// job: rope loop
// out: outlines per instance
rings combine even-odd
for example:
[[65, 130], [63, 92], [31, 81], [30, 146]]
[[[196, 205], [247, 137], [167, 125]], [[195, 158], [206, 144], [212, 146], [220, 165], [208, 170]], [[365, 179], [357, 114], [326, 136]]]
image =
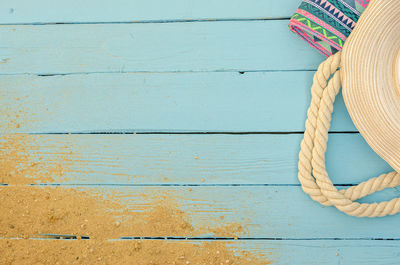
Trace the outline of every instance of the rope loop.
[[335, 187], [330, 179], [325, 166], [325, 157], [334, 101], [341, 88], [340, 70], [341, 52], [337, 52], [336, 54], [329, 57], [319, 66], [317, 71], [314, 76], [313, 83], [311, 90], [312, 98], [307, 114], [307, 119], [305, 125], [304, 137], [301, 143], [301, 149], [299, 154], [298, 173], [298, 178], [302, 186], [303, 191], [308, 194], [314, 200], [326, 206], [334, 206], [341, 211], [351, 216], [364, 217], [382, 217], [388, 215], [393, 215], [400, 212], [400, 198], [395, 198], [391, 200], [378, 203], [358, 203], [357, 200], [373, 193], [390, 187], [392, 188], [400, 185], [400, 174], [395, 171], [372, 178], [355, 186], [340, 190]]

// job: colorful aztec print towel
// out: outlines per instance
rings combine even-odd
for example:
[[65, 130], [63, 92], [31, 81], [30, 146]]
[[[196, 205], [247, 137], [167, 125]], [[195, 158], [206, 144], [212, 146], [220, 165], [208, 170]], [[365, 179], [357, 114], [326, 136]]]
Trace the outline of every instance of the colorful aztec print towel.
[[291, 19], [289, 25], [290, 29], [327, 57], [342, 49], [344, 43], [356, 24], [361, 14], [367, 6], [370, 0], [303, 0], [298, 9]]

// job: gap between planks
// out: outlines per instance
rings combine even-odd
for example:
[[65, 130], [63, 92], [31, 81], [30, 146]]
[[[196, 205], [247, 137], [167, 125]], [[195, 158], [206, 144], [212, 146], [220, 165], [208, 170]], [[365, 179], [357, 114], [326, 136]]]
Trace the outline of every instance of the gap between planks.
[[[25, 186], [63, 186], [82, 187], [86, 186], [93, 187], [106, 187], [110, 186], [117, 187], [300, 187], [300, 184], [242, 184], [238, 183], [226, 184], [203, 184], [191, 183], [193, 184], [171, 183], [140, 184], [112, 183], [32, 183]], [[347, 187], [359, 185], [355, 183], [351, 183], [349, 184], [334, 184], [335, 187]], [[6, 187], [20, 186], [6, 183], [0, 183], [0, 186], [8, 186]]]
[[[95, 135], [124, 134], [129, 134], [160, 135], [208, 135], [206, 134], [213, 135], [292, 135], [292, 134], [296, 135], [300, 135], [304, 134], [304, 131], [290, 131], [292, 132], [279, 131], [273, 132], [275, 131], [262, 131], [258, 132], [258, 131], [239, 132], [229, 131], [230, 132], [218, 131], [213, 132], [211, 131], [202, 131], [198, 132], [194, 131], [142, 131], [129, 130], [123, 131], [109, 131], [106, 130], [102, 131], [64, 132], [47, 132], [39, 133], [41, 132], [26, 133], [32, 135], [72, 135], [70, 134], [78, 135], [82, 135], [91, 134]], [[330, 131], [329, 134], [359, 134], [359, 131], [354, 131], [348, 130], [350, 131]]]
[[114, 21], [102, 22], [98, 21], [88, 22], [40, 22], [18, 23], [0, 23], [0, 26], [14, 26], [27, 25], [31, 26], [54, 25], [86, 25], [109, 24], [147, 24], [152, 23], [150, 24], [173, 23], [182, 23], [205, 22], [238, 22], [259, 21], [263, 21], [286, 20], [290, 20], [290, 17], [262, 17], [260, 18], [223, 18], [195, 19], [177, 19], [155, 20], [143, 20], [121, 21]]
[[[184, 237], [162, 236], [158, 237], [134, 236], [125, 236], [120, 238], [114, 239], [109, 239], [109, 241], [113, 241], [140, 240], [158, 240], [181, 241], [400, 241], [400, 238], [379, 238], [371, 237], [349, 238], [332, 238], [328, 237], [326, 238], [322, 237], [314, 238], [294, 238], [286, 237], [288, 238], [278, 237], [236, 237], [238, 238], [230, 237]], [[31, 240], [78, 240], [78, 236], [74, 235], [48, 234], [42, 234], [43, 237], [39, 237], [29, 238]], [[15, 240], [27, 240], [23, 238], [0, 238], [0, 240], [10, 239]], [[90, 236], [80, 236], [80, 240], [90, 240]]]
[[34, 73], [36, 72], [31, 73], [25, 72], [27, 73], [0, 73], [0, 76], [25, 76], [48, 77], [64, 76], [77, 75], [105, 74], [189, 74], [194, 73], [192, 74], [201, 73], [237, 73], [241, 75], [248, 73], [269, 73], [302, 72], [314, 72], [318, 69], [276, 69], [270, 70], [272, 69], [246, 70], [229, 69], [219, 70], [196, 70], [190, 71], [186, 70], [166, 71], [95, 71], [91, 72], [89, 71], [85, 72], [47, 73]]

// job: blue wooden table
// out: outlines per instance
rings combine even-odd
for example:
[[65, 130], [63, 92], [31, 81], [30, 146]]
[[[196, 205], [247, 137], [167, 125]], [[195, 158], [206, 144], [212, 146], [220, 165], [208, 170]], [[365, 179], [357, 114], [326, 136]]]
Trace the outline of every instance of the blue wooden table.
[[[324, 58], [288, 30], [288, 20], [301, 0], [218, 0], [161, 0], [133, 1], [125, 0], [101, 1], [1, 0], [0, 7], [0, 82], [2, 93], [8, 95], [0, 102], [9, 111], [23, 109], [28, 117], [15, 128], [14, 132], [40, 134], [39, 152], [51, 154], [50, 146], [68, 145], [77, 150], [67, 180], [60, 185], [76, 184], [85, 187], [94, 184], [110, 189], [118, 188], [129, 197], [138, 192], [151, 194], [160, 190], [178, 194], [182, 206], [192, 217], [193, 222], [209, 222], [211, 227], [216, 221], [216, 215], [224, 212], [226, 222], [246, 223], [248, 230], [240, 240], [241, 247], [266, 254], [277, 264], [400, 264], [400, 216], [370, 219], [359, 219], [347, 216], [333, 208], [320, 206], [302, 192], [297, 179], [297, 159], [314, 70]], [[349, 186], [390, 170], [389, 166], [374, 153], [358, 133], [351, 121], [340, 96], [336, 103], [327, 156], [328, 169], [337, 187]], [[400, 195], [396, 189], [381, 192], [363, 200], [368, 202]], [[201, 208], [193, 201], [203, 201]], [[2, 123], [10, 122], [4, 116]]]

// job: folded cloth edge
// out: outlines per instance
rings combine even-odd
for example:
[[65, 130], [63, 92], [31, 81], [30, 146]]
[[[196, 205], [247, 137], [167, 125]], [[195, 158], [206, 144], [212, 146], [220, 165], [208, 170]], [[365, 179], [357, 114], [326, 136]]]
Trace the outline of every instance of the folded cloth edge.
[[344, 43], [354, 28], [359, 17], [371, 0], [303, 0], [296, 12], [289, 21], [289, 26], [290, 30], [307, 42], [312, 47], [316, 49], [322, 54], [328, 57], [342, 50]]

